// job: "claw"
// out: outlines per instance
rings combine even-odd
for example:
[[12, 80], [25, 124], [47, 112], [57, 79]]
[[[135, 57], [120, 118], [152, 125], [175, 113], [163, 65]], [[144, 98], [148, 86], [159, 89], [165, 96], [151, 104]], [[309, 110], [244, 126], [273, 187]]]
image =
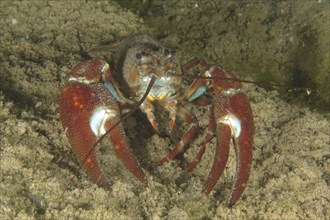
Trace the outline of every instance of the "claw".
[[[240, 91], [240, 85], [236, 82], [223, 81], [214, 79], [213, 86], [216, 96], [213, 114], [217, 125], [216, 130], [217, 146], [213, 165], [207, 181], [205, 185], [204, 191], [207, 195], [211, 192], [224, 170], [228, 159], [230, 138], [234, 143], [236, 154], [236, 171], [237, 173], [234, 187], [230, 198], [229, 205], [234, 205], [240, 197], [246, 186], [251, 168], [252, 160], [252, 149], [254, 129], [252, 111], [247, 96]], [[210, 70], [212, 71], [212, 76], [222, 76], [233, 78], [232, 74], [223, 72], [219, 68], [215, 68]]]
[[[128, 142], [122, 124], [119, 124], [111, 131], [109, 137], [111, 142], [118, 157], [132, 174], [135, 175], [136, 178], [142, 182], [146, 182], [146, 177], [143, 171], [138, 163], [135, 159], [128, 146]], [[115, 120], [109, 120], [106, 125], [107, 129], [108, 130], [112, 128], [120, 119], [118, 118]]]
[[94, 107], [88, 102], [88, 98], [91, 98], [91, 92], [89, 87], [76, 83], [69, 83], [64, 89], [60, 96], [59, 103], [60, 108], [59, 110], [62, 123], [64, 128], [66, 128], [66, 135], [79, 162], [91, 180], [100, 186], [105, 187], [109, 187], [110, 183], [101, 170], [98, 162], [96, 159], [96, 149], [92, 150], [92, 148], [97, 139], [89, 125], [89, 119]]
[[232, 103], [231, 105], [234, 113], [239, 116], [241, 127], [241, 131], [240, 135], [234, 138], [234, 143], [236, 154], [236, 161], [237, 159], [236, 166], [237, 174], [235, 184], [230, 200], [229, 204], [233, 206], [240, 197], [244, 190], [247, 184], [252, 164], [252, 151], [254, 128], [252, 110], [249, 103], [248, 99], [245, 94], [241, 93], [236, 96], [237, 97], [232, 97]]
[[[86, 172], [89, 178], [95, 183], [103, 187], [110, 187], [110, 183], [102, 171], [96, 157], [96, 149], [93, 149], [95, 144], [101, 136], [113, 126], [120, 118], [120, 114], [119, 107], [114, 96], [102, 83], [98, 83], [95, 77], [84, 78], [84, 74], [87, 75], [92, 67], [94, 75], [103, 73], [109, 70], [108, 65], [98, 60], [94, 60], [83, 63], [85, 65], [83, 69], [79, 69], [81, 73], [77, 79], [75, 72], [71, 73], [72, 78], [71, 82], [66, 85], [62, 91], [59, 98], [59, 106], [60, 118], [63, 126], [67, 132], [66, 134], [74, 152], [80, 164]], [[129, 149], [129, 146], [122, 124], [118, 124], [114, 129], [110, 131], [109, 137], [111, 142], [118, 157], [137, 179], [141, 181], [145, 181], [145, 174]]]
[[212, 168], [207, 180], [207, 181], [204, 187], [204, 191], [207, 195], [211, 192], [215, 185], [218, 181], [223, 172], [227, 162], [229, 153], [229, 145], [231, 133], [230, 134], [230, 129], [228, 126], [222, 125], [218, 125], [216, 131], [217, 144], [215, 156]]

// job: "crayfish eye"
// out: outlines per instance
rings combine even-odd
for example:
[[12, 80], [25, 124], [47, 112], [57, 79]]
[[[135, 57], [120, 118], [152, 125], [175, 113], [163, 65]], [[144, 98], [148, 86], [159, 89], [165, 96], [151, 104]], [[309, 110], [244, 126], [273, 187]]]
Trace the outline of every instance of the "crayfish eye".
[[166, 58], [171, 58], [172, 56], [172, 51], [166, 48], [164, 50], [164, 54]]
[[167, 59], [171, 58], [174, 54], [175, 56], [175, 50], [165, 48], [164, 50], [164, 54]]
[[171, 51], [169, 49], [165, 48], [164, 53], [165, 56], [171, 55]]
[[136, 59], [139, 60], [141, 60], [143, 56], [141, 53], [137, 53], [136, 55]]

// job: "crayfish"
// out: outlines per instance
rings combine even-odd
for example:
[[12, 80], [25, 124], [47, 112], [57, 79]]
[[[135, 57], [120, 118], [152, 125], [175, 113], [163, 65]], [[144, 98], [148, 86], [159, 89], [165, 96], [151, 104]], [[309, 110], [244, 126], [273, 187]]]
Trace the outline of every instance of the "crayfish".
[[[131, 151], [129, 142], [122, 123], [126, 115], [136, 110], [140, 110], [145, 114], [153, 129], [158, 130], [158, 125], [155, 111], [159, 109], [166, 111], [169, 117], [169, 129], [173, 129], [177, 116], [190, 125], [171, 152], [157, 163], [162, 164], [173, 158], [189, 144], [197, 134], [199, 128], [197, 118], [183, 106], [188, 102], [209, 106], [210, 115], [207, 135], [198, 153], [187, 168], [190, 172], [201, 158], [209, 141], [216, 136], [216, 150], [212, 168], [204, 187], [204, 193], [209, 194], [212, 190], [225, 169], [229, 152], [230, 140], [234, 143], [237, 161], [236, 166], [237, 173], [234, 186], [229, 203], [231, 205], [235, 204], [245, 189], [250, 173], [252, 161], [252, 149], [254, 130], [253, 116], [248, 98], [241, 89], [240, 83], [233, 74], [225, 71], [217, 65], [209, 65], [199, 59], [194, 59], [182, 65], [176, 54], [176, 47], [166, 46], [146, 35], [135, 35], [124, 39], [116, 51], [117, 55], [113, 61], [114, 65], [110, 67], [108, 63], [100, 59], [91, 59], [77, 64], [70, 72], [68, 81], [61, 92], [59, 99], [59, 109], [61, 122], [66, 131], [66, 135], [79, 162], [87, 174], [91, 181], [102, 187], [110, 187], [110, 182], [103, 172], [96, 157], [96, 145], [103, 136], [108, 137], [117, 156], [128, 170], [140, 181], [146, 182], [146, 175]], [[183, 80], [187, 73], [196, 67], [200, 68], [198, 74], [192, 83], [184, 88]], [[210, 94], [214, 97], [212, 102], [204, 98], [205, 94]]]

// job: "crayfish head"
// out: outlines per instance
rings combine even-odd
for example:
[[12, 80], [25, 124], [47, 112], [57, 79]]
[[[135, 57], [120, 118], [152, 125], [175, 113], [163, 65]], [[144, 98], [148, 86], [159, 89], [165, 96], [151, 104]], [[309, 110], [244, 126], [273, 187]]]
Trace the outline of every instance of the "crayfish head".
[[123, 58], [121, 70], [122, 74], [122, 80], [126, 85], [127, 89], [126, 93], [131, 97], [138, 99], [145, 93], [152, 76], [156, 76], [156, 80], [149, 94], [149, 101], [159, 101], [171, 96], [181, 87], [182, 78], [177, 76], [173, 76], [173, 74], [181, 74], [182, 72], [180, 63], [177, 57], [175, 48], [170, 46], [165, 46], [146, 35], [138, 35], [133, 37], [132, 41], [126, 49], [125, 57]]

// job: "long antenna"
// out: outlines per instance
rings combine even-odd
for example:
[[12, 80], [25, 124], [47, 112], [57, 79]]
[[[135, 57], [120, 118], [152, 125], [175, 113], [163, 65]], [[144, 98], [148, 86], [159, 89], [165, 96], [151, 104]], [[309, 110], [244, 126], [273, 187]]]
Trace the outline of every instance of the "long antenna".
[[259, 84], [264, 83], [262, 84], [268, 85], [274, 87], [278, 87], [290, 89], [296, 91], [304, 91], [309, 95], [312, 93], [310, 92], [314, 92], [318, 91], [307, 87], [293, 87], [288, 85], [273, 83], [275, 82], [263, 82], [265, 81], [260, 82], [256, 81], [239, 79], [222, 77], [214, 77], [202, 76], [184, 75], [172, 73], [170, 75], [183, 78], [202, 79], [216, 79], [221, 80], [234, 81], [246, 83], [255, 84]]

